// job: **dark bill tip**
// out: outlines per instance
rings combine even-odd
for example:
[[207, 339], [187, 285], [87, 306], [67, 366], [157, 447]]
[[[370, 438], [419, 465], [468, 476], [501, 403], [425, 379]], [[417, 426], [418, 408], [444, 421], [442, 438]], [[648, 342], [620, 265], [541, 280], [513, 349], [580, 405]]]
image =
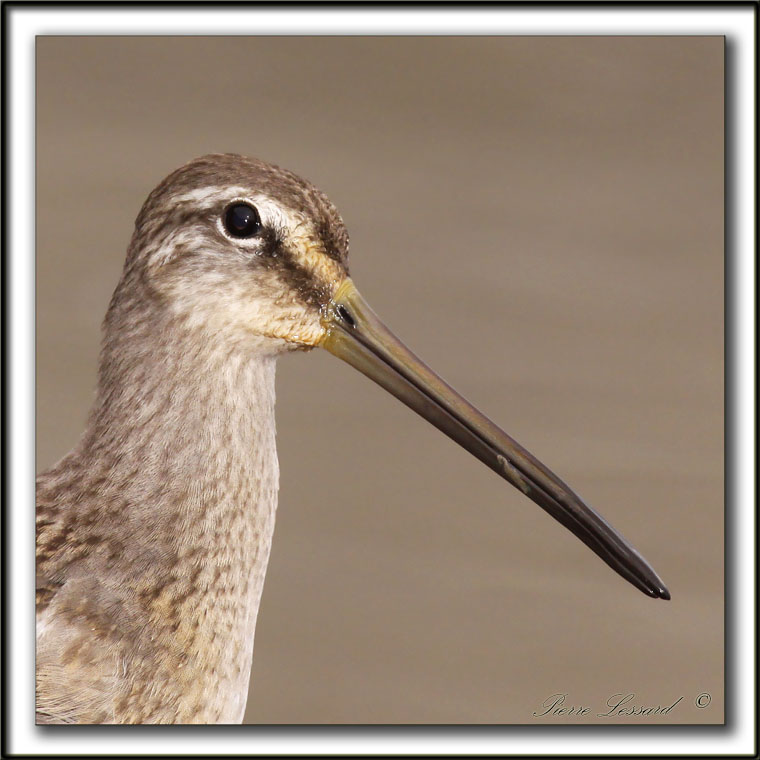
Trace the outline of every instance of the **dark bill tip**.
[[670, 600], [670, 593], [649, 563], [606, 520], [587, 504], [554, 473], [466, 400], [408, 349], [379, 319], [357, 291], [348, 277], [340, 286], [324, 315], [326, 333], [321, 345], [380, 385], [451, 438], [522, 492], [575, 535], [621, 576], [649, 597]]

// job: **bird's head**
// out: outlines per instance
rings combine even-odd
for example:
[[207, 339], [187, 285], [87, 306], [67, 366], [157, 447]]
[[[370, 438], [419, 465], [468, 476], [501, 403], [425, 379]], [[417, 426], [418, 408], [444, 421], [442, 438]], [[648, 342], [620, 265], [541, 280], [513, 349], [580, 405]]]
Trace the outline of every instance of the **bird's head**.
[[348, 278], [348, 234], [341, 217], [329, 199], [313, 185], [290, 172], [254, 159], [228, 153], [201, 157], [172, 172], [149, 196], [139, 214], [127, 261], [127, 269], [136, 272], [173, 317], [212, 340], [224, 340], [228, 346], [274, 352], [290, 349], [307, 349], [320, 344], [329, 328], [326, 319], [335, 293]]
[[200, 342], [223, 347], [225, 351], [274, 353], [291, 348], [323, 347], [361, 371], [444, 432], [562, 523], [620, 574], [649, 596], [669, 599], [668, 590], [648, 563], [601, 517], [552, 472], [441, 379], [388, 330], [361, 297], [348, 274], [348, 235], [340, 215], [325, 195], [308, 182], [289, 172], [254, 159], [227, 154], [202, 157], [175, 171], [151, 193], [139, 215], [116, 300], [120, 308], [112, 310], [115, 333], [136, 321], [123, 311], [148, 297]]

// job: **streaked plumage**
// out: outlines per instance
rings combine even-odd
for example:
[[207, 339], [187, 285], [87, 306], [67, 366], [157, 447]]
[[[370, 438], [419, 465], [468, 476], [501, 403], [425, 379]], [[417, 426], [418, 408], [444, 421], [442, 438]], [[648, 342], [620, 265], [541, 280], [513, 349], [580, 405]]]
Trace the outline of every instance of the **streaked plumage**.
[[[448, 388], [389, 334], [360, 298], [348, 276], [348, 235], [338, 212], [320, 190], [295, 175], [259, 161], [228, 154], [202, 157], [175, 171], [151, 193], [139, 214], [122, 275], [105, 318], [97, 397], [86, 428], [76, 448], [37, 480], [37, 701], [39, 722], [112, 723], [240, 722], [243, 718], [253, 651], [253, 636], [274, 527], [278, 482], [274, 411], [275, 360], [281, 352], [323, 345], [377, 381], [462, 444], [572, 530], [617, 571], [651, 596], [668, 597], [666, 588], [639, 555], [550, 472]], [[249, 238], [235, 238], [225, 227], [225, 214], [237, 203], [255, 209], [261, 223]]]

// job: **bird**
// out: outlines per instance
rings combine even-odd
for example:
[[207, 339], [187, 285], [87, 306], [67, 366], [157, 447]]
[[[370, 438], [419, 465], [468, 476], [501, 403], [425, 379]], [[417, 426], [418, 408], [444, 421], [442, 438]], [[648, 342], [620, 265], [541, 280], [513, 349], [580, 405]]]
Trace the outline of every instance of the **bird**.
[[96, 396], [84, 430], [74, 449], [37, 478], [36, 541], [36, 722], [66, 724], [241, 723], [246, 707], [257, 617], [274, 530], [279, 476], [275, 437], [275, 369], [278, 355], [322, 347], [361, 372], [442, 431], [564, 525], [622, 577], [651, 598], [669, 599], [671, 594], [646, 559], [557, 476], [440, 378], [390, 331], [361, 296], [349, 273], [347, 229], [337, 209], [323, 192], [294, 173], [254, 158], [223, 152], [194, 159], [172, 172], [149, 194], [136, 219], [123, 270], [104, 317]]

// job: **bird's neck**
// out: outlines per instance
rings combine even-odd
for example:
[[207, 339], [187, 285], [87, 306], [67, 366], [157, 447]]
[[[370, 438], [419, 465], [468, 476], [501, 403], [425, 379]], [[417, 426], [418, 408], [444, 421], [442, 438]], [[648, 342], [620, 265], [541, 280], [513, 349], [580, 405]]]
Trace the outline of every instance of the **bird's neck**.
[[[170, 346], [158, 338], [138, 356], [117, 346], [104, 351], [98, 400], [78, 453], [87, 466], [81, 486], [98, 497], [82, 499], [99, 513], [79, 521], [97, 526], [100, 552], [112, 558], [112, 568], [124, 587], [125, 621], [132, 615], [138, 627], [146, 625], [163, 650], [167, 688], [174, 688], [181, 667], [194, 688], [180, 692], [179, 720], [240, 722], [244, 711], [252, 658], [254, 631], [274, 527], [278, 482], [274, 411], [275, 356], [215, 351], [212, 342]], [[172, 700], [158, 688], [157, 700]], [[187, 701], [195, 693], [196, 704]]]

